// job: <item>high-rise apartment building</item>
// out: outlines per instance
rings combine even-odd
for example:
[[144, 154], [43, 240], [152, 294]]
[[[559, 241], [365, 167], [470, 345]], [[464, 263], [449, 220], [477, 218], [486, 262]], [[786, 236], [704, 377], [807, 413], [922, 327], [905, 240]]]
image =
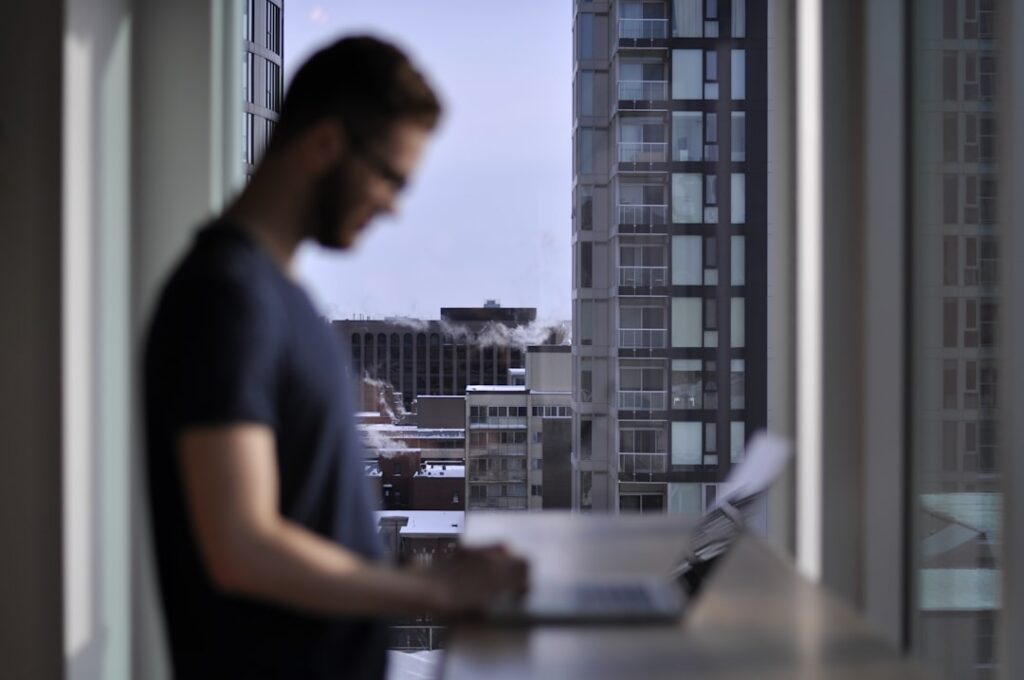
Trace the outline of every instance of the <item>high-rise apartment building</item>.
[[284, 0], [243, 0], [243, 43], [244, 47], [242, 75], [244, 104], [243, 121], [243, 157], [246, 177], [252, 174], [255, 164], [265, 150], [278, 120], [284, 95], [283, 51], [284, 40], [283, 25]]
[[944, 678], [990, 678], [998, 675], [996, 635], [1000, 601], [1001, 471], [997, 436], [1000, 415], [1010, 417], [999, 397], [997, 370], [1000, 266], [997, 217], [997, 163], [1000, 147], [996, 121], [1000, 111], [997, 64], [999, 5], [991, 0], [916, 0], [913, 5], [913, 72], [912, 127], [913, 219], [911, 245], [914, 260], [913, 345], [917, 359], [913, 368], [914, 463], [916, 496], [916, 608], [912, 635], [915, 647]]
[[767, 279], [767, 0], [574, 0], [574, 194], [573, 235], [574, 507], [582, 510], [698, 512], [713, 500], [718, 486], [741, 456], [746, 437], [766, 424]]

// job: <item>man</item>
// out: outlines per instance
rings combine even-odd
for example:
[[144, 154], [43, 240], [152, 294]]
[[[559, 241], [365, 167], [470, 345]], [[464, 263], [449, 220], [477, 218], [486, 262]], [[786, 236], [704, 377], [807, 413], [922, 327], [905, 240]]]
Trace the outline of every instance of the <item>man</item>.
[[498, 547], [461, 551], [451, 563], [427, 569], [399, 569], [377, 563], [381, 552], [353, 414], [354, 388], [343, 375], [347, 359], [331, 331], [290, 276], [296, 248], [307, 237], [333, 248], [348, 249], [377, 214], [392, 211], [441, 112], [428, 85], [399, 50], [373, 38], [344, 38], [313, 56], [296, 74], [269, 149], [245, 190], [220, 218], [203, 230], [167, 285], [157, 307], [146, 347], [146, 405], [149, 479], [157, 558], [175, 675], [184, 678], [321, 678], [382, 677], [387, 633], [382, 619], [421, 612], [450, 617], [478, 610], [498, 594], [525, 588], [525, 565]]

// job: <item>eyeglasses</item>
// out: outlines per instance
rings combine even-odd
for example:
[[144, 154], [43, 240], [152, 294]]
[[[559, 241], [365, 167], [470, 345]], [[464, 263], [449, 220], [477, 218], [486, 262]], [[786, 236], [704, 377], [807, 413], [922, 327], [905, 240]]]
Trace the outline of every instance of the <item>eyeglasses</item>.
[[396, 170], [382, 157], [378, 154], [371, 152], [367, 147], [356, 146], [352, 148], [354, 153], [370, 166], [371, 170], [377, 174], [383, 179], [391, 184], [396, 192], [401, 192], [406, 186], [409, 180], [404, 175]]

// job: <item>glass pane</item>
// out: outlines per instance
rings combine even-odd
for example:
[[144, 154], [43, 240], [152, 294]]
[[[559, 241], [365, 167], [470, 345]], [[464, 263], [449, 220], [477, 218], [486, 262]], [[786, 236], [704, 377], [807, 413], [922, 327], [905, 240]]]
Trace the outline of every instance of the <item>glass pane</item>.
[[730, 275], [731, 281], [731, 285], [740, 286], [745, 284], [745, 236], [733, 236], [731, 238], [730, 252], [731, 254], [731, 270]]
[[679, 161], [702, 161], [703, 135], [703, 114], [699, 112], [673, 112], [672, 116], [673, 122], [673, 135], [672, 160]]
[[746, 220], [746, 182], [746, 178], [744, 174], [735, 173], [730, 176], [731, 182], [731, 223], [736, 224], [743, 224]]
[[730, 346], [734, 348], [741, 348], [745, 346], [745, 302], [744, 298], [731, 298], [731, 311]]
[[671, 461], [673, 465], [700, 465], [702, 460], [702, 422], [672, 422], [672, 444]]
[[672, 99], [701, 99], [703, 82], [702, 73], [703, 50], [672, 50]]
[[701, 285], [702, 277], [702, 238], [698, 236], [672, 236], [672, 285]]
[[700, 223], [702, 219], [702, 181], [700, 173], [673, 173], [672, 178], [672, 221], [676, 223]]
[[701, 347], [703, 343], [703, 330], [701, 314], [702, 298], [694, 297], [690, 298], [672, 298], [672, 347]]
[[731, 53], [731, 96], [733, 100], [745, 100], [746, 70], [745, 50], [737, 50], [733, 49]]
[[[985, 100], [990, 94], [985, 74], [995, 69], [996, 45], [988, 41], [958, 39], [977, 37], [979, 7], [993, 4], [969, 0], [913, 0], [912, 8], [911, 81], [911, 191], [910, 258], [913, 268], [910, 293], [912, 362], [911, 461], [912, 578], [911, 645], [937, 678], [989, 679], [999, 674], [995, 621], [999, 613], [1000, 464], [998, 442], [995, 343], [999, 301], [994, 288], [980, 285], [979, 239], [995, 240], [994, 212], [987, 204], [995, 199], [995, 165], [979, 162], [979, 120], [999, 103]], [[998, 148], [998, 130], [993, 126], [992, 148]]]
[[702, 5], [702, 0], [673, 0], [673, 25], [672, 36], [677, 37], [702, 37], [701, 29], [703, 20]]

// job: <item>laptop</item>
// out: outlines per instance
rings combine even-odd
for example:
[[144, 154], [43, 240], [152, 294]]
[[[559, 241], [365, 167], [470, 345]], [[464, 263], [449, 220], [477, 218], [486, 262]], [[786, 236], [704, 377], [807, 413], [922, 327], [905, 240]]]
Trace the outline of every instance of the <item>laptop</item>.
[[581, 625], [646, 624], [671, 624], [678, 620], [685, 608], [699, 593], [704, 581], [756, 514], [760, 499], [782, 472], [792, 452], [788, 440], [760, 431], [748, 443], [743, 461], [735, 467], [720, 488], [717, 500], [686, 538], [687, 550], [670, 572], [660, 577], [589, 578], [567, 583], [543, 583], [534, 585], [523, 598], [502, 600], [494, 604], [485, 616], [489, 622], [526, 625], [563, 624]]

